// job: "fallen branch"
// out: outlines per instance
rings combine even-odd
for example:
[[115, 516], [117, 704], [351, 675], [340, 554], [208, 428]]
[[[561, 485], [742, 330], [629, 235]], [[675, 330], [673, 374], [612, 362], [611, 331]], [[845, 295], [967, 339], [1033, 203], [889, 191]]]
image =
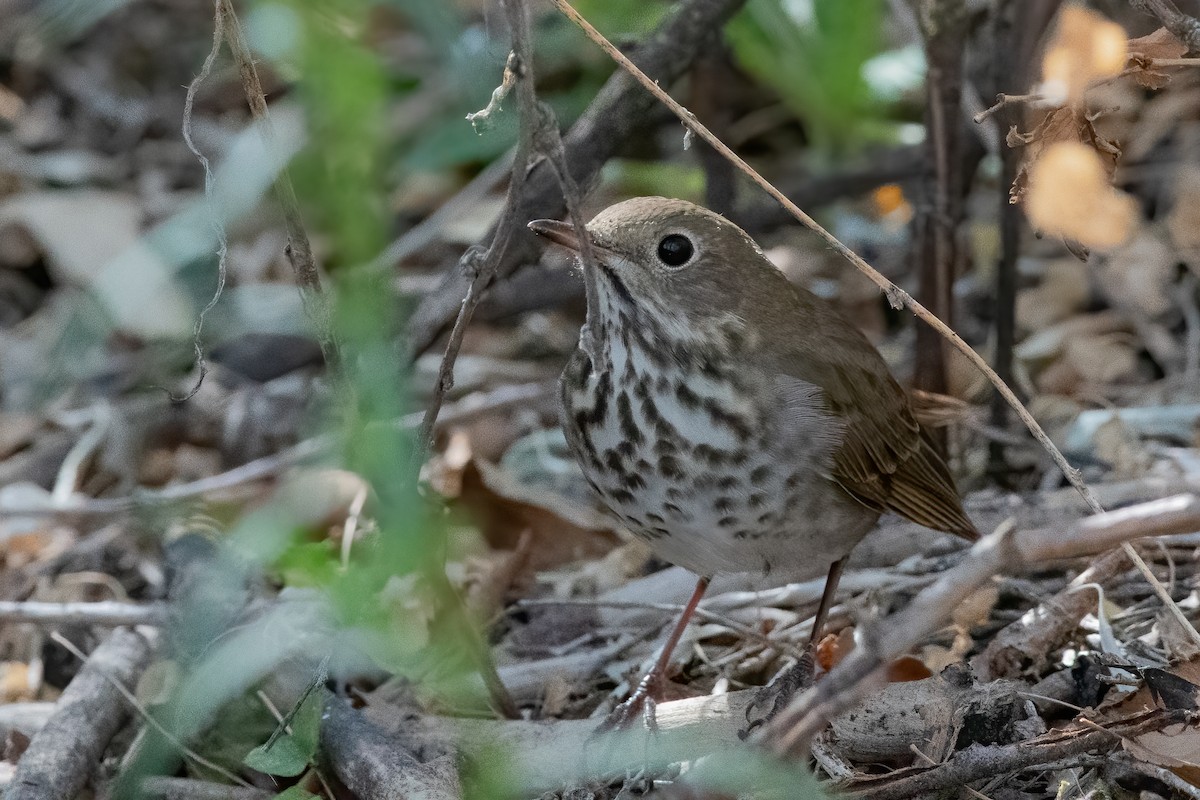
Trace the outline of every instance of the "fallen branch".
[[164, 604], [154, 603], [141, 605], [114, 601], [61, 603], [30, 601], [0, 601], [0, 623], [31, 623], [41, 625], [75, 624], [109, 626], [136, 626], [140, 625], [159, 626], [166, 622], [167, 610]]
[[447, 756], [440, 756], [427, 763], [423, 763], [342, 699], [331, 697], [327, 703], [320, 731], [321, 751], [330, 769], [355, 796], [369, 800], [421, 798], [425, 800], [458, 800], [462, 793], [454, 760]]
[[882, 676], [883, 668], [945, 622], [962, 601], [993, 576], [1058, 559], [1078, 557], [1105, 551], [1134, 539], [1200, 530], [1200, 496], [1179, 495], [1093, 516], [1067, 526], [1014, 532], [1003, 527], [975, 544], [961, 563], [944, 573], [934, 584], [920, 592], [908, 607], [877, 625], [859, 627], [861, 641], [853, 652], [814, 687], [797, 698], [761, 730], [758, 739], [782, 755], [802, 752], [829, 719], [855, 704]]
[[[1199, 716], [1194, 713], [1155, 710], [1105, 726], [1075, 726], [1050, 732], [1030, 740], [1002, 746], [976, 746], [957, 752], [944, 763], [911, 767], [880, 776], [872, 776], [845, 784], [841, 787], [851, 796], [868, 797], [872, 800], [898, 800], [929, 795], [986, 778], [1008, 775], [1033, 769], [1044, 770], [1059, 769], [1093, 762], [1087, 754], [1107, 754], [1120, 747], [1124, 738], [1137, 736], [1183, 722], [1195, 723]], [[1102, 757], [1096, 764], [1103, 763], [1108, 759]]]
[[241, 787], [192, 779], [158, 776], [145, 778], [140, 784], [141, 796], [158, 800], [269, 800], [277, 793], [255, 788]]
[[133, 630], [118, 628], [91, 655], [63, 693], [52, 716], [34, 737], [19, 762], [7, 795], [8, 800], [55, 800], [77, 797], [88, 784], [112, 738], [129, 717], [130, 709], [112, 681], [132, 686], [150, 661], [152, 646], [147, 639]]

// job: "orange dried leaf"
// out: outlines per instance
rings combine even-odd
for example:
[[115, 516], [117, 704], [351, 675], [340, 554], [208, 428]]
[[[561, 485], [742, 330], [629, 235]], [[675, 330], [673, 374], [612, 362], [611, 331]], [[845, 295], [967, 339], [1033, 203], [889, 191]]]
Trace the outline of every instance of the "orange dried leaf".
[[1094, 149], [1081, 143], [1064, 141], [1053, 144], [1028, 168], [1029, 187], [1025, 201], [1026, 211], [1032, 224], [1041, 231], [1071, 239], [1087, 247], [1102, 251], [1110, 250], [1128, 241], [1137, 221], [1137, 206], [1132, 198], [1109, 185], [1104, 162]]
[[886, 679], [888, 683], [896, 683], [917, 681], [932, 677], [933, 673], [920, 659], [910, 655], [905, 655], [895, 660], [888, 665]]

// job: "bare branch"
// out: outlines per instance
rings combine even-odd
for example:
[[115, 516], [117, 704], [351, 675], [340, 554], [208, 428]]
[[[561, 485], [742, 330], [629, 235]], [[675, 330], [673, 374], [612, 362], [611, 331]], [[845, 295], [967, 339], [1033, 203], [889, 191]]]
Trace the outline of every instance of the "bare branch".
[[1017, 532], [1003, 526], [974, 545], [963, 562], [942, 574], [938, 581], [921, 592], [905, 610], [888, 618], [885, 624], [860, 629], [863, 642], [816, 686], [798, 697], [764, 728], [759, 738], [781, 754], [800, 752], [830, 718], [854, 705], [881, 677], [883, 667], [941, 625], [967, 596], [993, 576], [1053, 560], [1102, 552], [1133, 539], [1200, 530], [1200, 496], [1185, 494], [1088, 517], [1071, 525]]
[[1130, 0], [1131, 7], [1154, 16], [1161, 22], [1163, 26], [1181, 41], [1187, 45], [1189, 53], [1200, 53], [1200, 20], [1183, 13], [1179, 9], [1172, 0]]

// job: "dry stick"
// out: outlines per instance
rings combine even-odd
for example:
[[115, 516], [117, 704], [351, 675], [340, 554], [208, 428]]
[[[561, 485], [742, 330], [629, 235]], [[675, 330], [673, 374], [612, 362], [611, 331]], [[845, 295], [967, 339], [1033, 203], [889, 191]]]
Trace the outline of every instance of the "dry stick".
[[[1154, 58], [1125, 69], [1117, 74], [1091, 82], [1088, 88], [1103, 85], [1122, 77], [1149, 70], [1177, 67], [1185, 67], [1200, 66], [1200, 58]], [[1036, 93], [1010, 95], [1002, 93], [998, 94], [993, 105], [976, 114], [971, 118], [977, 123], [981, 123], [1004, 107], [1014, 104], [1030, 104], [1050, 103], [1045, 95]]]
[[[909, 295], [894, 284], [792, 202], [788, 198], [715, 136], [689, 112], [646, 75], [564, 0], [550, 0], [569, 18], [585, 31], [587, 35], [678, 117], [689, 130], [701, 137], [785, 207], [797, 219], [823, 238], [829, 246], [849, 261], [882, 289], [894, 307], [905, 307], [944, 336], [978, 368], [1001, 394], [1070, 482], [1083, 497], [1093, 513], [1103, 513], [1103, 508], [1091, 490], [1015, 394], [978, 353], [955, 332]], [[1200, 635], [1134, 549], [1125, 542], [1121, 549], [1149, 582], [1170, 612], [1195, 641], [1200, 645]]]
[[[1009, 191], [1017, 173], [1019, 156], [1013, 148], [1000, 145], [1001, 175], [997, 187], [997, 206], [999, 210], [1000, 250], [996, 265], [995, 291], [996, 299], [994, 367], [999, 378], [1008, 385], [1013, 382], [1013, 362], [1015, 338], [1015, 301], [1017, 289], [1017, 260], [1019, 255], [1020, 231], [1017, 208], [1010, 203]], [[1029, 38], [1026, 27], [1017, 29], [1015, 7], [997, 5], [993, 14], [992, 31], [995, 49], [991, 69], [991, 88], [998, 87], [1015, 76], [1024, 85], [1026, 70], [1022, 69], [1019, 50]], [[1009, 407], [1000, 393], [993, 392], [989, 400], [990, 409], [989, 422], [995, 429], [1008, 433]], [[989, 471], [998, 475], [1006, 473], [1005, 442], [992, 438], [989, 442]], [[998, 119], [995, 128], [998, 141], [1004, 141], [1006, 130], [1002, 120]]]
[[1154, 16], [1174, 35], [1188, 46], [1190, 52], [1200, 52], [1200, 20], [1183, 13], [1179, 9], [1172, 0], [1130, 0], [1130, 5], [1134, 8]]
[[[134, 683], [136, 676], [124, 678], [102, 662], [97, 667], [100, 676], [131, 706], [136, 710], [143, 720], [160, 734], [184, 756], [198, 764], [217, 773], [232, 783], [249, 788], [248, 782], [221, 766], [205, 758], [185, 745], [181, 740], [170, 732], [153, 716], [142, 702], [125, 686], [125, 682]], [[56, 631], [52, 631], [50, 637], [57, 643], [87, 665], [91, 664], [95, 654], [90, 658], [67, 639]], [[120, 633], [127, 633], [123, 630], [113, 633], [113, 640]]]
[[1034, 769], [1045, 771], [1075, 765], [1089, 753], [1107, 753], [1119, 747], [1124, 739], [1160, 730], [1173, 724], [1194, 720], [1195, 713], [1156, 710], [1114, 723], [1108, 728], [1097, 726], [1085, 733], [1075, 729], [1047, 733], [1032, 740], [1001, 746], [982, 746], [960, 751], [943, 763], [932, 766], [907, 769], [847, 786], [847, 795], [868, 797], [872, 800], [899, 800], [932, 794], [982, 779]]
[[164, 603], [153, 603], [142, 605], [113, 601], [60, 603], [31, 601], [0, 601], [0, 623], [30, 623], [40, 625], [62, 625], [134, 626], [139, 625], [160, 626], [166, 623], [168, 609]]
[[[932, 163], [932, 172], [927, 168], [923, 189], [924, 195], [916, 223], [919, 272], [919, 295], [949, 325], [953, 323], [953, 279], [959, 261], [956, 229], [964, 214], [966, 182], [963, 178], [962, 126], [960, 121], [967, 17], [963, 0], [935, 0], [920, 14], [922, 33], [928, 66], [926, 85], [926, 123], [929, 134], [926, 146], [926, 164]], [[916, 389], [945, 394], [947, 385], [946, 353], [942, 337], [930, 327], [918, 326], [913, 384]], [[930, 431], [940, 450], [946, 450], [945, 431]]]
[[85, 662], [59, 699], [50, 718], [34, 736], [19, 762], [5, 797], [11, 800], [52, 800], [78, 797], [99, 764], [106, 748], [125, 721], [127, 715], [121, 699], [108, 682], [111, 675], [123, 681], [134, 683], [150, 661], [153, 649], [147, 640], [132, 630], [118, 629], [110, 634]]
[[[274, 189], [284, 217], [289, 243], [286, 253], [295, 273], [306, 315], [314, 326], [314, 332], [327, 364], [336, 370], [340, 362], [340, 352], [332, 328], [332, 315], [327, 299], [324, 295], [318, 271], [300, 211], [298, 199], [286, 167], [281, 167], [274, 181]], [[226, 39], [239, 72], [243, 88], [252, 116], [259, 124], [267, 146], [272, 147], [275, 137], [265, 97], [254, 61], [231, 0], [216, 0], [218, 13], [224, 16], [226, 23]]]
[[460, 267], [472, 276], [471, 280], [450, 333], [434, 386], [433, 395], [420, 428], [413, 468], [417, 468], [432, 449], [434, 426], [445, 396], [454, 383], [454, 368], [466, 330], [488, 286], [494, 277], [507, 250], [514, 231], [519, 227], [520, 200], [537, 144], [538, 130], [543, 122], [534, 86], [533, 64], [527, 24], [520, 0], [501, 0], [508, 17], [512, 40], [512, 49], [506, 62], [501, 87], [516, 85], [520, 125], [518, 146], [513, 162], [503, 213], [486, 252], [481, 254], [479, 248], [471, 247], [460, 260]]
[[[528, 21], [522, 0], [502, 0], [512, 39], [512, 50], [506, 62], [501, 85], [494, 93], [488, 108], [473, 116], [486, 118], [507, 92], [515, 87], [519, 108], [520, 134], [503, 212], [487, 251], [482, 256], [477, 248], [469, 249], [460, 263], [472, 278], [450, 334], [435, 383], [433, 396], [422, 422], [413, 466], [416, 470], [432, 448], [434, 426], [446, 394], [453, 385], [455, 365], [467, 327], [484, 293], [494, 277], [507, 250], [514, 231], [519, 228], [520, 201], [533, 156], [539, 149], [540, 131], [552, 125], [536, 96]], [[498, 675], [489, 650], [482, 642], [476, 642], [474, 632], [468, 625], [464, 635], [469, 639], [474, 659], [493, 702], [501, 713], [511, 718], [519, 717], [519, 709]], [[451, 598], [456, 601], [465, 623], [466, 612], [456, 591], [447, 586]]]
[[195, 779], [160, 776], [151, 776], [142, 780], [139, 787], [143, 796], [157, 800], [270, 800], [279, 794], [256, 788], [232, 786], [227, 784], [204, 781]]
[[760, 740], [770, 741], [779, 754], [798, 753], [824, 725], [825, 721], [856, 704], [876, 680], [881, 679], [884, 667], [923, 637], [937, 629], [954, 608], [992, 576], [1053, 560], [1081, 555], [1081, 545], [1088, 552], [1101, 552], [1137, 538], [1200, 530], [1200, 497], [1185, 494], [1087, 517], [1068, 526], [1016, 532], [1003, 527], [975, 544], [964, 561], [942, 574], [936, 582], [921, 592], [903, 611], [888, 618], [886, 626], [860, 626], [861, 644], [817, 685], [796, 699], [767, 725]]

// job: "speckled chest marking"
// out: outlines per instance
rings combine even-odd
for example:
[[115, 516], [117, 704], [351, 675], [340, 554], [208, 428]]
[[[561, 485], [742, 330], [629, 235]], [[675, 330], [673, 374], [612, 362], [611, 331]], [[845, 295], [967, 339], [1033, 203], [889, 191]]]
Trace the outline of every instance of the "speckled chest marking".
[[840, 440], [840, 423], [824, 411], [818, 387], [764, 372], [751, 356], [762, 343], [749, 340], [744, 322], [733, 316], [707, 318], [702, 326], [689, 324], [670, 309], [642, 307], [648, 298], [634, 298], [615, 270], [600, 266], [599, 297], [589, 297], [588, 327], [562, 378], [563, 427], [581, 470], [604, 504], [662, 558], [698, 573], [787, 571], [794, 577], [815, 577], [848, 552], [872, 526], [879, 513], [867, 510], [829, 480], [833, 452]]

